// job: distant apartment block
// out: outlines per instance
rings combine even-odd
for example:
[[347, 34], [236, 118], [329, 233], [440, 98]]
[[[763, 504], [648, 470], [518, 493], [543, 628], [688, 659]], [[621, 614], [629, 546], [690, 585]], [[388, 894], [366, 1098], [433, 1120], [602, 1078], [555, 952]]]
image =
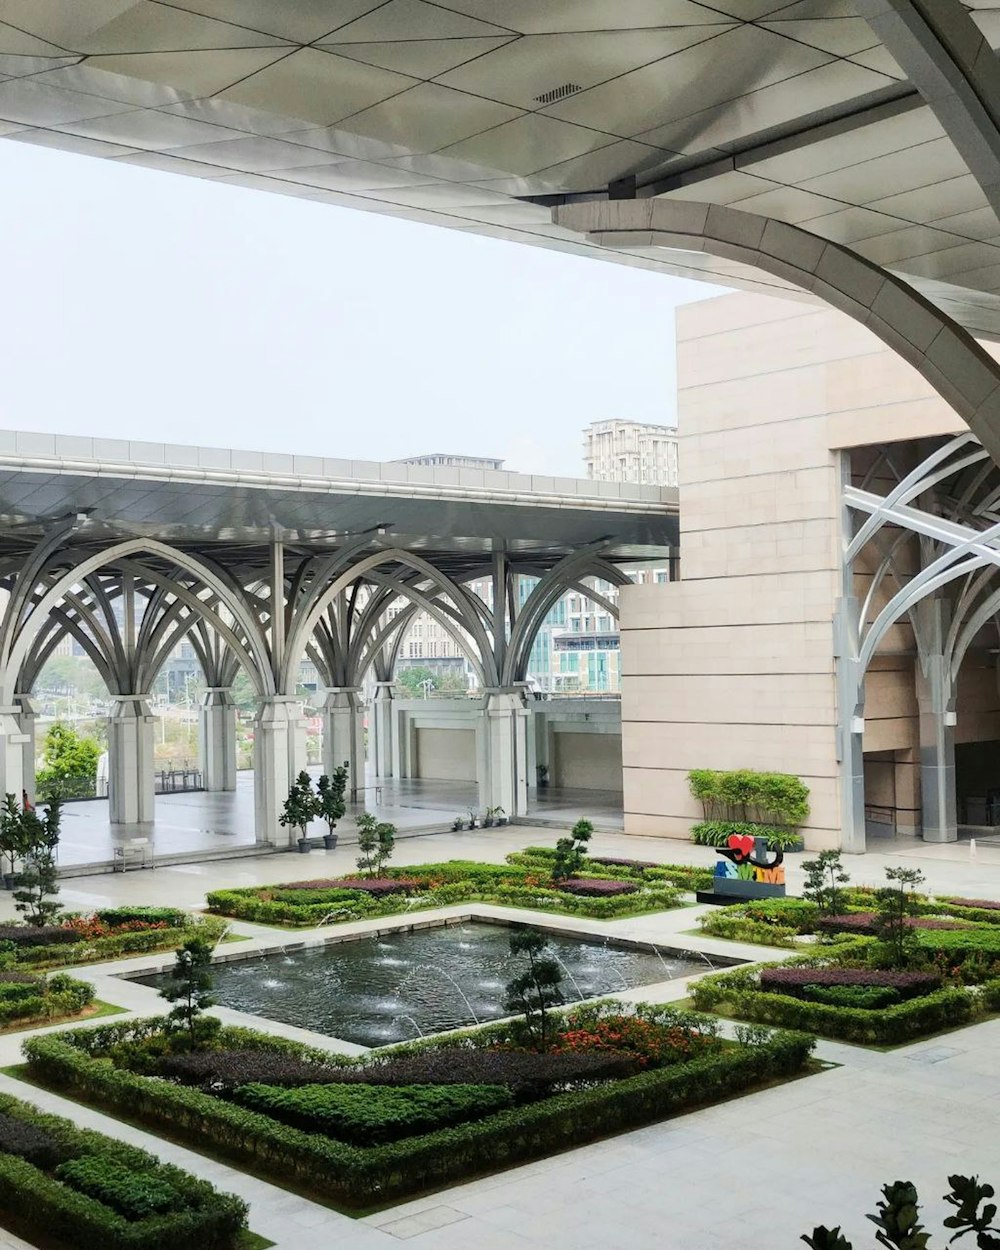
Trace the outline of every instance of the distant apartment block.
[[584, 458], [589, 479], [676, 487], [678, 482], [678, 433], [675, 427], [615, 418], [591, 423], [584, 431]]

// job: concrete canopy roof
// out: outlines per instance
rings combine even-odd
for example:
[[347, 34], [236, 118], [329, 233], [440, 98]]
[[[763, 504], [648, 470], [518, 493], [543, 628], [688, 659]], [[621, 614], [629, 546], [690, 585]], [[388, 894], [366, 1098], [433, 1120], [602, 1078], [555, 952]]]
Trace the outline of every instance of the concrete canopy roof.
[[464, 578], [481, 569], [494, 550], [505, 550], [515, 567], [544, 570], [583, 547], [610, 540], [600, 554], [622, 563], [662, 558], [678, 541], [677, 490], [631, 484], [544, 477], [497, 471], [440, 468], [0, 431], [0, 556], [16, 557], [35, 544], [53, 522], [79, 517], [79, 524], [67, 543], [101, 548], [126, 538], [154, 538], [211, 558], [249, 576], [268, 567], [270, 541], [280, 536], [288, 548], [307, 554], [328, 553], [356, 537], [370, 536], [372, 548], [405, 548], [426, 558], [451, 577]]
[[[1000, 222], [969, 164], [865, 17], [879, 0], [451, 0], [447, 6], [416, 0], [0, 0], [0, 134], [22, 141], [546, 246], [736, 286], [792, 293], [790, 286], [734, 260], [662, 249], [625, 253], [594, 246], [551, 222], [550, 205], [566, 196], [651, 195], [729, 205], [796, 224], [901, 274], [975, 334], [1000, 337]], [[971, 0], [966, 6], [989, 45], [1000, 43], [1000, 12], [991, 0]]]

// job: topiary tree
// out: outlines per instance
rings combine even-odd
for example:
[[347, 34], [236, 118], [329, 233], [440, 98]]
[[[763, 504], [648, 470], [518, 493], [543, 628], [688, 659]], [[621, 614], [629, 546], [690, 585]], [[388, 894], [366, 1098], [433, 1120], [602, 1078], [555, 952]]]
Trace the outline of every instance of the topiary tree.
[[553, 881], [567, 880], [582, 869], [589, 841], [594, 831], [592, 823], [586, 819], [579, 819], [573, 827], [569, 837], [562, 838], [557, 841], [552, 873]]
[[[975, 1244], [978, 1250], [1000, 1250], [1000, 1230], [993, 1222], [997, 1213], [997, 1205], [987, 1200], [994, 1198], [993, 1186], [979, 1184], [978, 1177], [967, 1177], [957, 1174], [948, 1178], [951, 1191], [943, 1196], [945, 1202], [955, 1208], [955, 1213], [943, 1221], [945, 1229], [955, 1230], [949, 1244], [973, 1233], [976, 1237]], [[898, 1181], [884, 1186], [876, 1213], [867, 1216], [877, 1227], [876, 1242], [890, 1250], [927, 1250], [931, 1236], [919, 1222], [920, 1210], [917, 1191], [911, 1181]], [[844, 1237], [839, 1226], [832, 1229], [818, 1225], [810, 1235], [805, 1234], [799, 1239], [813, 1250], [853, 1250], [853, 1244]]]
[[390, 859], [394, 849], [396, 827], [390, 823], [379, 822], [373, 814], [367, 812], [357, 816], [358, 846], [361, 853], [356, 862], [358, 869], [371, 878], [379, 876]]
[[210, 993], [213, 983], [211, 972], [212, 947], [202, 938], [196, 937], [185, 942], [175, 955], [175, 962], [170, 979], [160, 991], [160, 996], [175, 1005], [167, 1016], [167, 1030], [183, 1040], [186, 1049], [197, 1050], [218, 1030], [220, 1022], [203, 1016], [204, 1011], [216, 1003]]
[[562, 971], [556, 960], [543, 954], [547, 944], [546, 936], [537, 930], [526, 928], [512, 932], [509, 941], [510, 950], [513, 955], [527, 954], [528, 967], [506, 985], [506, 1010], [523, 1013], [528, 1034], [539, 1051], [545, 1051], [548, 1044], [548, 1009], [562, 1004], [564, 1000], [561, 990]]
[[14, 892], [15, 907], [29, 924], [40, 926], [50, 923], [63, 908], [53, 897], [58, 893], [56, 853], [61, 827], [61, 801], [53, 797], [40, 814], [28, 802], [20, 809], [21, 843], [25, 866], [20, 887]]
[[317, 797], [313, 791], [311, 779], [308, 773], [303, 770], [298, 775], [290, 790], [278, 822], [284, 827], [291, 827], [298, 830], [300, 839], [304, 839], [310, 822], [318, 812]]
[[850, 876], [842, 866], [842, 855], [840, 850], [822, 850], [816, 859], [805, 861], [802, 866], [806, 874], [803, 896], [817, 905], [822, 915], [843, 915], [846, 910], [845, 892], [841, 887], [849, 884]]
[[346, 809], [345, 797], [349, 773], [347, 761], [335, 768], [331, 774], [324, 774], [318, 779], [316, 798], [316, 814], [326, 822], [329, 831], [332, 835], [338, 821], [345, 815]]
[[887, 884], [876, 891], [877, 907], [875, 924], [880, 947], [879, 954], [881, 961], [894, 968], [905, 968], [914, 959], [919, 946], [918, 935], [908, 921], [917, 911], [916, 887], [924, 881], [924, 874], [918, 869], [897, 867], [885, 869]]

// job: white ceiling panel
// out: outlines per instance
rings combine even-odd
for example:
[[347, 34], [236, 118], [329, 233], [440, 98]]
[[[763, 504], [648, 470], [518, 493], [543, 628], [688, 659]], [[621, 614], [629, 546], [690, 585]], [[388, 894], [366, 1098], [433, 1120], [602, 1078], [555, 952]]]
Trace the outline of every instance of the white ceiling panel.
[[0, 84], [0, 119], [35, 127], [55, 125], [127, 111], [127, 106], [42, 84], [33, 80], [11, 79]]
[[188, 94], [195, 97], [213, 95], [257, 72], [287, 54], [285, 47], [261, 48], [103, 56], [98, 59], [101, 68], [112, 73], [171, 86], [180, 94]]
[[115, 158], [131, 154], [135, 149], [84, 137], [46, 130], [22, 129], [12, 136], [16, 141], [78, 154], [108, 158]]
[[856, 203], [867, 202], [864, 197], [871, 196], [874, 185], [893, 188], [901, 192], [948, 180], [966, 172], [964, 162], [948, 139], [938, 139], [898, 153], [894, 153], [809, 180], [801, 184], [804, 188]]
[[580, 126], [574, 126], [540, 114], [525, 114], [518, 119], [484, 132], [443, 150], [445, 154], [474, 163], [483, 170], [482, 179], [505, 174], [527, 175], [561, 160], [567, 160], [602, 147], [608, 143], [608, 137]]
[[[605, 146], [540, 170], [532, 175], [532, 181], [546, 184], [547, 189], [583, 192], [604, 188], [611, 182], [630, 176], [650, 172], [661, 166], [666, 156], [662, 150], [628, 140], [615, 140]], [[511, 193], [516, 194], [537, 194], [544, 193], [540, 184], [536, 189]]]
[[857, 242], [852, 245], [854, 250], [866, 258], [880, 265], [891, 266], [903, 261], [907, 258], [949, 248], [955, 244], [955, 238], [945, 232], [928, 227], [913, 225], [889, 234]]
[[32, 57], [16, 55], [8, 55], [0, 52], [0, 77], [38, 77], [47, 71], [74, 65], [78, 58], [62, 57]]
[[36, 57], [62, 57], [66, 51], [44, 40], [0, 21], [0, 54]]
[[733, 27], [720, 24], [716, 27], [693, 26], [656, 30], [529, 36], [517, 40], [490, 54], [443, 75], [441, 81], [446, 84], [508, 103], [524, 109], [539, 109], [545, 102], [537, 98], [552, 90], [570, 85], [584, 90], [685, 49], [711, 35]]
[[352, 114], [367, 108], [416, 84], [417, 80], [313, 48], [303, 48], [222, 93], [222, 98], [252, 107], [275, 112], [321, 126], [331, 125]]
[[870, 203], [870, 207], [915, 221], [935, 221], [939, 218], [981, 209], [987, 203], [984, 192], [971, 174], [962, 175], [923, 188], [894, 195]]
[[945, 229], [964, 236], [982, 239], [993, 239], [998, 232], [998, 219], [994, 210], [988, 206], [976, 210], [936, 220], [935, 225], [941, 229]]
[[[730, 206], [763, 216], [770, 216], [791, 224], [801, 224], [820, 216], [839, 211], [841, 207], [838, 201], [793, 187], [779, 186], [772, 190], [764, 190], [740, 200], [732, 201]], [[757, 179], [760, 187], [775, 186], [764, 179]]]
[[[816, 67], [831, 59], [827, 54], [793, 43], [758, 27], [736, 27], [669, 57], [546, 108], [550, 115], [625, 137], [647, 136], [667, 124]], [[710, 28], [702, 28], [702, 33], [710, 33]]]
[[353, 190], [361, 188], [395, 188], [425, 186], [431, 182], [426, 176], [395, 168], [368, 162], [349, 159], [332, 160], [328, 163], [288, 169], [283, 172], [282, 176], [294, 182], [332, 190]]
[[862, 207], [849, 207], [833, 213], [826, 214], [814, 219], [807, 219], [799, 223], [804, 229], [835, 242], [853, 246], [861, 240], [874, 238], [884, 234], [895, 232], [909, 224], [891, 216]]
[[218, 179], [228, 172], [225, 168], [189, 160], [182, 157], [158, 152], [147, 151], [120, 157], [118, 163], [137, 166], [164, 172], [209, 179]]
[[[454, 39], [502, 35], [507, 36], [515, 32], [503, 22], [485, 21], [450, 8], [428, 3], [423, 0], [389, 0], [351, 22], [336, 29], [336, 43], [393, 40]], [[504, 5], [494, 5], [494, 17], [502, 17]]]
[[[719, 12], [727, 6], [715, 3], [703, 5], [690, 0], [613, 0], [613, 11], [606, 0], [466, 0], [449, 0], [448, 8], [489, 21], [502, 21], [503, 25], [524, 34], [563, 33], [617, 29], [649, 29], [679, 25], [710, 23], [720, 21]], [[774, 0], [761, 0], [773, 5]]]
[[264, 172], [310, 166], [318, 163], [318, 153], [312, 148], [273, 138], [257, 136], [242, 136], [234, 139], [188, 146], [178, 149], [175, 154], [186, 159], [248, 172]]
[[215, 141], [241, 137], [221, 128], [213, 127], [201, 122], [153, 110], [135, 110], [104, 117], [96, 117], [89, 120], [67, 121], [62, 127], [74, 133], [142, 149], [167, 149], [183, 147], [210, 140]]
[[883, 45], [879, 45], [873, 48], [854, 54], [850, 59], [856, 63], [900, 81], [906, 81], [906, 74]]
[[87, 0], [81, 3], [61, 3], [57, 5], [42, 3], [38, 0], [0, 0], [0, 20], [67, 50], [78, 50], [77, 45], [87, 41], [96, 31], [134, 7], [136, 0]]
[[955, 275], [977, 269], [985, 270], [995, 265], [1000, 265], [1000, 248], [983, 243], [967, 243], [923, 254], [900, 258], [897, 263], [904, 263], [907, 273], [917, 276], [944, 279], [949, 279]]
[[275, 36], [259, 32], [246, 27], [220, 21], [149, 0], [138, 0], [118, 16], [79, 39], [71, 50], [87, 54], [123, 54], [146, 52], [252, 47], [288, 43]]
[[504, 35], [490, 38], [433, 39], [340, 44], [333, 42], [323, 44], [324, 49], [372, 65], [422, 79], [432, 79], [466, 62], [478, 58], [508, 42], [517, 36]]
[[[776, 17], [761, 23], [765, 28], [791, 39], [801, 42], [839, 56], [849, 56], [879, 45], [870, 25], [861, 17], [834, 17], [808, 20], [785, 18], [782, 11]], [[788, 12], [794, 12], [796, 5]]]
[[351, 117], [349, 127], [352, 131], [417, 154], [429, 152], [448, 147], [479, 132], [498, 126], [519, 116], [521, 110], [493, 100], [469, 95], [434, 83], [423, 83]]
[[170, 0], [174, 7], [206, 15], [281, 37], [297, 43], [312, 43], [381, 4], [385, 0]]
[[692, 183], [665, 193], [663, 198], [699, 202], [706, 200], [711, 203], [730, 204], [738, 200], [745, 200], [748, 196], [755, 195], [763, 191], [781, 189], [775, 184], [738, 170], [733, 170], [707, 180]]

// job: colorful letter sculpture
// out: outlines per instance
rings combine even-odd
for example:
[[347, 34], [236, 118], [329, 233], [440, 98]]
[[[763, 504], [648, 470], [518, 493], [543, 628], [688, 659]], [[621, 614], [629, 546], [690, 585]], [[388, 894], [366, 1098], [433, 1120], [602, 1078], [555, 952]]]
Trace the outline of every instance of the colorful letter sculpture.
[[715, 867], [713, 894], [722, 901], [746, 900], [773, 897], [783, 897], [785, 893], [785, 874], [782, 851], [768, 852], [766, 838], [731, 834], [726, 847], [717, 848], [721, 858]]

